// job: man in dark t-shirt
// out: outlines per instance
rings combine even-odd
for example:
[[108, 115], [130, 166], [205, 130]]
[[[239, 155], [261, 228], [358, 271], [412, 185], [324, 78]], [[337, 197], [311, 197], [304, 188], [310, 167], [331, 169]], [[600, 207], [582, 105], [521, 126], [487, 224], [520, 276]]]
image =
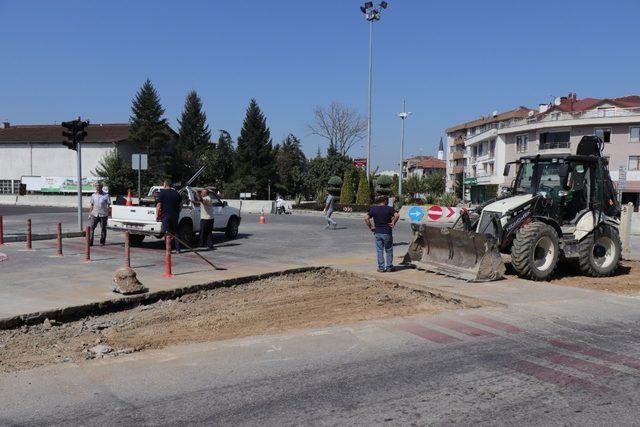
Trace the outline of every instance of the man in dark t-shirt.
[[[171, 188], [168, 181], [164, 181], [162, 190], [160, 190], [157, 201], [157, 221], [162, 221], [162, 229], [164, 234], [177, 235], [179, 215], [182, 205], [181, 196], [175, 189]], [[173, 238], [176, 252], [180, 253], [180, 244], [178, 240]]]
[[[392, 231], [399, 218], [398, 212], [392, 207], [387, 205], [389, 201], [387, 196], [379, 196], [376, 200], [378, 204], [371, 207], [365, 216], [365, 222], [370, 229], [374, 233], [377, 256], [378, 272], [389, 272], [393, 271], [393, 242]], [[385, 253], [386, 255], [386, 265], [385, 262]]]

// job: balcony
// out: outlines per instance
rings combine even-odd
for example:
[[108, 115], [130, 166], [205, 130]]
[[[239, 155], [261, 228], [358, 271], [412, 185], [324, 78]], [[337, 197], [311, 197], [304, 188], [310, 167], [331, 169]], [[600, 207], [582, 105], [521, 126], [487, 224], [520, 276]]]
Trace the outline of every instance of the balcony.
[[574, 120], [604, 119], [621, 118], [637, 118], [640, 122], [640, 108], [609, 108], [607, 109], [599, 109], [577, 112], [573, 112], [553, 111], [546, 115], [529, 117], [522, 119], [515, 119], [508, 122], [504, 122], [500, 124], [500, 129], [516, 127], [534, 124], [543, 123], [556, 122], [560, 125], [564, 122]]
[[458, 166], [454, 166], [452, 169], [452, 173], [457, 174], [463, 173], [464, 169], [464, 166], [460, 166], [462, 165]]
[[463, 151], [455, 151], [451, 153], [451, 159], [455, 160], [459, 160], [464, 158], [465, 152]]
[[459, 136], [454, 139], [454, 145], [457, 146], [464, 146], [464, 138], [463, 136]]
[[496, 136], [498, 131], [497, 127], [492, 127], [492, 128], [485, 130], [482, 132], [476, 133], [470, 136], [465, 139], [465, 145], [467, 146], [481, 142]]

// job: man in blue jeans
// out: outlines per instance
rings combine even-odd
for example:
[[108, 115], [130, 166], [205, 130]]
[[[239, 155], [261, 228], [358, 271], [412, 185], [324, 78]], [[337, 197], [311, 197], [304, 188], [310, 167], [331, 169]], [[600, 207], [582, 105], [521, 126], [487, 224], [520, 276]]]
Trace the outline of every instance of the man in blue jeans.
[[[365, 222], [372, 232], [374, 233], [376, 246], [377, 256], [378, 272], [389, 272], [393, 271], [393, 238], [392, 231], [399, 218], [398, 212], [392, 207], [388, 205], [388, 196], [379, 196], [376, 201], [378, 204], [371, 207], [365, 216]], [[384, 257], [386, 252], [386, 265]]]

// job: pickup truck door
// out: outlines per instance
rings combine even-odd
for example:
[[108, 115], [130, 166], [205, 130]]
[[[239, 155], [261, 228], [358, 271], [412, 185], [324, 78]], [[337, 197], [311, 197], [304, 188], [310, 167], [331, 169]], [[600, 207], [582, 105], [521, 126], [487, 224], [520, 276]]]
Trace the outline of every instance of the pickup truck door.
[[229, 216], [228, 210], [224, 208], [223, 202], [219, 199], [217, 195], [211, 193], [212, 204], [214, 211], [214, 228], [225, 228], [228, 222]]
[[194, 206], [193, 200], [195, 200], [192, 188], [187, 187], [184, 191], [181, 192], [182, 204], [182, 208], [180, 214], [180, 220], [185, 217], [187, 217], [191, 219], [193, 223], [193, 230], [195, 234], [199, 231], [200, 223], [200, 206]]

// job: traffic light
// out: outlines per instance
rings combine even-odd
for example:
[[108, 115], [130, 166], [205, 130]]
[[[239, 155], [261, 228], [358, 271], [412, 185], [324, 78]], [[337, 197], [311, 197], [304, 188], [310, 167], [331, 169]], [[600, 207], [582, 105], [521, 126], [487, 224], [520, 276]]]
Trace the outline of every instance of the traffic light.
[[89, 124], [89, 121], [82, 121], [78, 118], [77, 120], [69, 121], [61, 123], [62, 127], [67, 129], [61, 133], [68, 140], [61, 143], [68, 148], [77, 151], [77, 143], [82, 142], [87, 135], [86, 128]]

